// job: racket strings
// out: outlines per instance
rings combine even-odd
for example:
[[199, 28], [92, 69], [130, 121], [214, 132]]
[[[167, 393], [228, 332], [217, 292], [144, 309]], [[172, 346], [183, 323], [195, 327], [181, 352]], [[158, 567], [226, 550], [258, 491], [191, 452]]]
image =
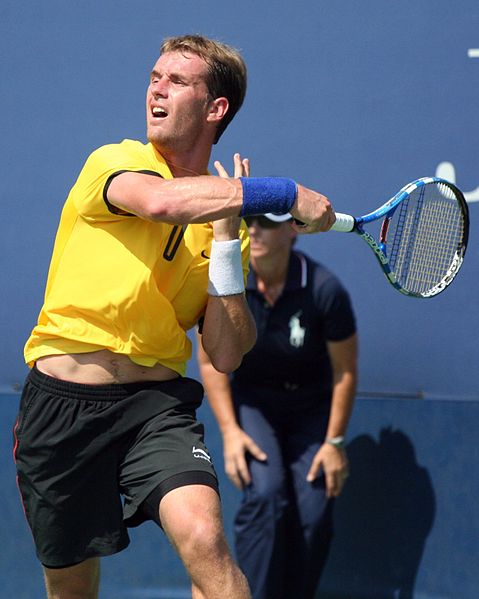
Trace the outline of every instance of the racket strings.
[[409, 292], [421, 294], [437, 285], [446, 277], [458, 255], [464, 236], [464, 216], [453, 192], [446, 185], [438, 184], [425, 186], [417, 189], [399, 205], [389, 230], [390, 265], [399, 284]]

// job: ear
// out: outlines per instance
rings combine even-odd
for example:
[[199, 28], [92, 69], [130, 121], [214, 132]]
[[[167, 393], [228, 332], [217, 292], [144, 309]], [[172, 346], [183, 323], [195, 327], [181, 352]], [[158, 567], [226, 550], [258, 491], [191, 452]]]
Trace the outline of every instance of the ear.
[[229, 103], [226, 97], [220, 97], [215, 99], [210, 102], [209, 109], [207, 117], [207, 121], [213, 122], [217, 122], [221, 121], [227, 112], [229, 108]]

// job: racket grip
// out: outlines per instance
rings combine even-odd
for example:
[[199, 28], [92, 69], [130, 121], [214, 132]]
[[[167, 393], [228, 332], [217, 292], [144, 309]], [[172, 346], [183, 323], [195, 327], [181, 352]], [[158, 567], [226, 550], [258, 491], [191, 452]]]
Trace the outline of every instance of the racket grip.
[[350, 232], [354, 229], [355, 225], [355, 218], [351, 215], [340, 213], [335, 213], [336, 217], [336, 222], [332, 225], [331, 230], [342, 232]]

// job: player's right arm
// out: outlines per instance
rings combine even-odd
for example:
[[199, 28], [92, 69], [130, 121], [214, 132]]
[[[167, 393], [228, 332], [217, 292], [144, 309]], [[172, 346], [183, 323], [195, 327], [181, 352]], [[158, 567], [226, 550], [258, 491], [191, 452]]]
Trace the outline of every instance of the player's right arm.
[[[243, 188], [240, 179], [218, 177], [206, 175], [191, 177], [182, 177], [171, 179], [164, 179], [137, 172], [124, 172], [115, 177], [108, 188], [108, 201], [119, 209], [136, 215], [147, 220], [177, 224], [202, 223], [239, 215], [243, 206]], [[307, 225], [298, 232], [309, 233], [329, 230], [335, 219], [331, 204], [325, 196], [299, 184], [297, 197], [290, 211], [293, 216]]]
[[208, 356], [202, 347], [201, 336], [198, 334], [198, 341], [197, 360], [206, 395], [222, 435], [225, 472], [236, 487], [240, 489], [249, 484], [251, 479], [245, 454], [249, 453], [256, 459], [263, 461], [267, 459], [266, 455], [250, 436], [245, 433], [239, 425], [236, 417], [230, 384], [228, 375], [218, 372], [213, 366]]

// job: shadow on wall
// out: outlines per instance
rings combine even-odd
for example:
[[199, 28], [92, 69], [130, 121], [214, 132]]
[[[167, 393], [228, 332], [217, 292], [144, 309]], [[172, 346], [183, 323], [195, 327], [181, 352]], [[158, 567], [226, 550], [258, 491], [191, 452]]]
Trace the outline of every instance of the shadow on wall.
[[358, 436], [348, 446], [348, 455], [350, 463], [350, 477], [344, 491], [335, 506], [335, 535], [317, 599], [335, 598], [362, 599], [412, 599], [416, 576], [421, 560], [426, 539], [432, 527], [435, 515], [435, 495], [428, 472], [417, 463], [414, 448], [409, 438], [402, 431], [386, 428], [381, 431], [378, 443], [369, 435]]

